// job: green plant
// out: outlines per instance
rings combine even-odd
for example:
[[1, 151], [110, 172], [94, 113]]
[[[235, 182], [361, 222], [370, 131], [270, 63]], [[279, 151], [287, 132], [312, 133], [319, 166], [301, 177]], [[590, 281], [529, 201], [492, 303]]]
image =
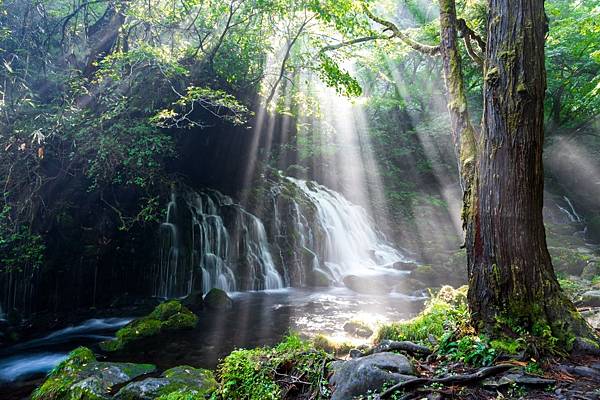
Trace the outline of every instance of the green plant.
[[276, 346], [272, 348], [240, 349], [233, 352], [222, 361], [218, 368], [218, 373], [220, 377], [220, 388], [212, 397], [219, 399], [260, 400], [281, 399], [281, 388], [278, 382], [295, 381], [300, 391], [304, 393], [311, 393], [314, 399], [324, 398], [328, 393], [324, 370], [326, 364], [332, 357], [322, 350], [315, 350], [309, 342], [303, 340], [296, 334], [289, 334]]
[[429, 343], [430, 336], [437, 340], [441, 339], [447, 331], [453, 331], [469, 321], [469, 316], [466, 301], [466, 288], [456, 289], [446, 286], [441, 289], [436, 295], [431, 298], [422, 312], [413, 319], [403, 322], [394, 323], [380, 327], [376, 337], [376, 341], [380, 341], [384, 339], [397, 340], [406, 340], [421, 343]]

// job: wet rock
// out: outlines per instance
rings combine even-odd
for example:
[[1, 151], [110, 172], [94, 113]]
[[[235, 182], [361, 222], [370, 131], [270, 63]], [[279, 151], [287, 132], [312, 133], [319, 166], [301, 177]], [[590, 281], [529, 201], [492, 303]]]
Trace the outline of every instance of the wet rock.
[[131, 343], [146, 338], [152, 337], [157, 335], [164, 331], [192, 329], [195, 327], [198, 321], [198, 317], [176, 300], [171, 300], [157, 306], [148, 316], [136, 319], [126, 325], [117, 331], [115, 339], [99, 343], [102, 351], [111, 352], [122, 350]]
[[581, 301], [581, 305], [583, 306], [596, 307], [600, 307], [600, 290], [592, 290], [586, 292], [582, 294]]
[[362, 351], [358, 349], [354, 348], [355, 349], [351, 349], [349, 353], [349, 357], [353, 359], [355, 358], [359, 358], [363, 356], [364, 355]]
[[195, 313], [199, 312], [203, 309], [204, 305], [203, 299], [203, 295], [202, 291], [193, 291], [193, 292], [181, 300], [182, 305], [186, 307]]
[[354, 336], [365, 338], [369, 337], [373, 334], [373, 330], [365, 324], [361, 322], [355, 321], [351, 321], [345, 323], [343, 327], [344, 331]]
[[395, 262], [392, 266], [392, 268], [397, 270], [404, 271], [411, 271], [415, 270], [418, 266], [416, 263], [410, 262]]
[[384, 295], [390, 292], [392, 287], [390, 285], [385, 283], [381, 277], [372, 277], [364, 276], [348, 275], [343, 278], [343, 282], [345, 286], [354, 291], [359, 293], [366, 294], [375, 294]]
[[107, 362], [98, 362], [91, 351], [86, 348], [79, 348], [70, 353], [69, 357], [64, 361], [50, 374], [48, 379], [35, 392], [34, 397], [38, 400], [71, 399], [101, 399], [108, 398], [111, 390], [115, 386], [131, 381], [135, 378], [155, 371], [156, 367], [150, 364], [117, 363]]
[[213, 310], [224, 310], [232, 308], [233, 304], [233, 300], [228, 296], [226, 292], [220, 289], [214, 288], [208, 292], [204, 298], [204, 304], [209, 308]]
[[323, 271], [317, 270], [313, 270], [308, 273], [307, 280], [307, 285], [314, 287], [325, 287], [330, 286], [331, 282], [329, 277]]
[[333, 386], [332, 400], [345, 400], [367, 395], [369, 391], [379, 390], [384, 384], [392, 381], [397, 382], [405, 380], [412, 379], [415, 372], [413, 365], [405, 356], [393, 353], [380, 353], [345, 361], [338, 361], [333, 364], [333, 374], [329, 381]]
[[182, 398], [203, 398], [213, 392], [217, 385], [216, 381], [212, 372], [208, 370], [195, 368], [188, 366], [177, 366], [166, 371], [158, 378], [147, 378], [143, 380], [129, 383], [121, 389], [114, 398], [120, 400], [150, 400], [173, 393], [177, 393]]

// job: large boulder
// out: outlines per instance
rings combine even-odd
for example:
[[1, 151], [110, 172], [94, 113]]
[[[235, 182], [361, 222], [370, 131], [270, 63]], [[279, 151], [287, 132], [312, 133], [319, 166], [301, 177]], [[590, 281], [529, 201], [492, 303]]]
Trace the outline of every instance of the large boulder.
[[389, 383], [395, 383], [413, 378], [415, 373], [414, 367], [407, 357], [399, 354], [391, 353], [378, 353], [367, 356], [353, 359], [346, 361], [340, 361], [333, 363], [333, 374], [329, 382], [333, 385], [333, 391], [331, 400], [346, 400], [361, 396], [366, 396], [369, 392], [381, 390], [384, 384]]
[[225, 310], [229, 309], [233, 307], [233, 300], [228, 296], [226, 292], [220, 289], [214, 288], [208, 292], [204, 298], [204, 303], [209, 309], [216, 310]]
[[208, 370], [195, 368], [188, 366], [178, 366], [165, 371], [159, 378], [153, 377], [138, 381], [132, 382], [121, 388], [114, 398], [118, 400], [151, 400], [174, 393], [178, 393], [176, 398], [188, 398], [199, 399], [207, 397], [216, 389], [217, 383], [212, 372]]
[[130, 381], [138, 377], [155, 371], [156, 367], [150, 364], [117, 363], [107, 362], [98, 362], [93, 354], [89, 349], [82, 347], [71, 352], [66, 360], [51, 372], [47, 379], [32, 395], [32, 400], [49, 400], [66, 399], [95, 400], [108, 399], [112, 388], [116, 386]]

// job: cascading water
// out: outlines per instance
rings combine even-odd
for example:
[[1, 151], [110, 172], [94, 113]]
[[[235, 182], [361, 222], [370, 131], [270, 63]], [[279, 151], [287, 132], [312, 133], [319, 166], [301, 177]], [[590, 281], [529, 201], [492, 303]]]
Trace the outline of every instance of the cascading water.
[[161, 226], [161, 252], [157, 286], [155, 292], [157, 296], [168, 298], [181, 297], [189, 294], [194, 290], [201, 290], [205, 293], [212, 288], [218, 288], [226, 291], [275, 289], [284, 287], [284, 281], [273, 263], [264, 227], [259, 219], [232, 202], [230, 198], [215, 191], [206, 190], [199, 192], [188, 190], [181, 193], [174, 193], [167, 209], [167, 219]]
[[[353, 204], [340, 194], [314, 182], [309, 182], [293, 178], [286, 178], [297, 186], [315, 208], [316, 212], [313, 217], [313, 226], [317, 225], [324, 238], [325, 245], [315, 253], [320, 253], [324, 267], [333, 280], [338, 281], [345, 275], [352, 273], [364, 273], [370, 269], [381, 267], [389, 267], [398, 261], [405, 262], [409, 261], [400, 252], [389, 244], [383, 234], [374, 229], [374, 224], [362, 207]], [[314, 241], [314, 235], [312, 231], [308, 236], [308, 242]], [[298, 232], [306, 231], [306, 226], [302, 223]], [[299, 214], [301, 207], [296, 204], [295, 208]]]
[[161, 226], [161, 257], [155, 294], [163, 298], [183, 297], [198, 289], [205, 293], [212, 288], [218, 288], [229, 292], [236, 291], [275, 289], [292, 286], [325, 286], [333, 282], [340, 282], [347, 274], [363, 274], [390, 267], [396, 262], [408, 261], [398, 250], [389, 245], [383, 234], [377, 231], [364, 209], [351, 203], [340, 194], [314, 182], [282, 177], [275, 181], [268, 181], [270, 198], [273, 208], [262, 212], [263, 221], [240, 206], [233, 203], [232, 199], [212, 190], [174, 192], [167, 208], [167, 219]]

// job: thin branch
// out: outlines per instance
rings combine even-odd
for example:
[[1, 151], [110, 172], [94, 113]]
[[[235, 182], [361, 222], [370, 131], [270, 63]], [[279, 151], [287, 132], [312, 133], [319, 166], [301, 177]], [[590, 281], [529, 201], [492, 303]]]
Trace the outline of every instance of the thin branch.
[[333, 45], [329, 45], [322, 48], [319, 52], [324, 52], [336, 50], [343, 47], [365, 42], [370, 41], [382, 39], [390, 39], [395, 36], [375, 35], [370, 35], [372, 36], [367, 36], [343, 42]]
[[470, 58], [476, 63], [480, 66], [483, 67], [484, 62], [482, 57], [476, 53], [472, 46], [472, 40], [476, 41], [482, 53], [485, 53], [485, 44], [481, 38], [471, 29], [467, 25], [465, 19], [459, 18], [461, 19], [457, 19], [457, 28], [463, 38], [466, 50]]
[[365, 6], [364, 10], [366, 14], [370, 19], [386, 28], [386, 32], [388, 30], [392, 32], [392, 37], [396, 37], [415, 50], [432, 56], [440, 54], [440, 45], [434, 46], [430, 45], [422, 44], [414, 40], [409, 36], [403, 32], [393, 23], [376, 16]]

